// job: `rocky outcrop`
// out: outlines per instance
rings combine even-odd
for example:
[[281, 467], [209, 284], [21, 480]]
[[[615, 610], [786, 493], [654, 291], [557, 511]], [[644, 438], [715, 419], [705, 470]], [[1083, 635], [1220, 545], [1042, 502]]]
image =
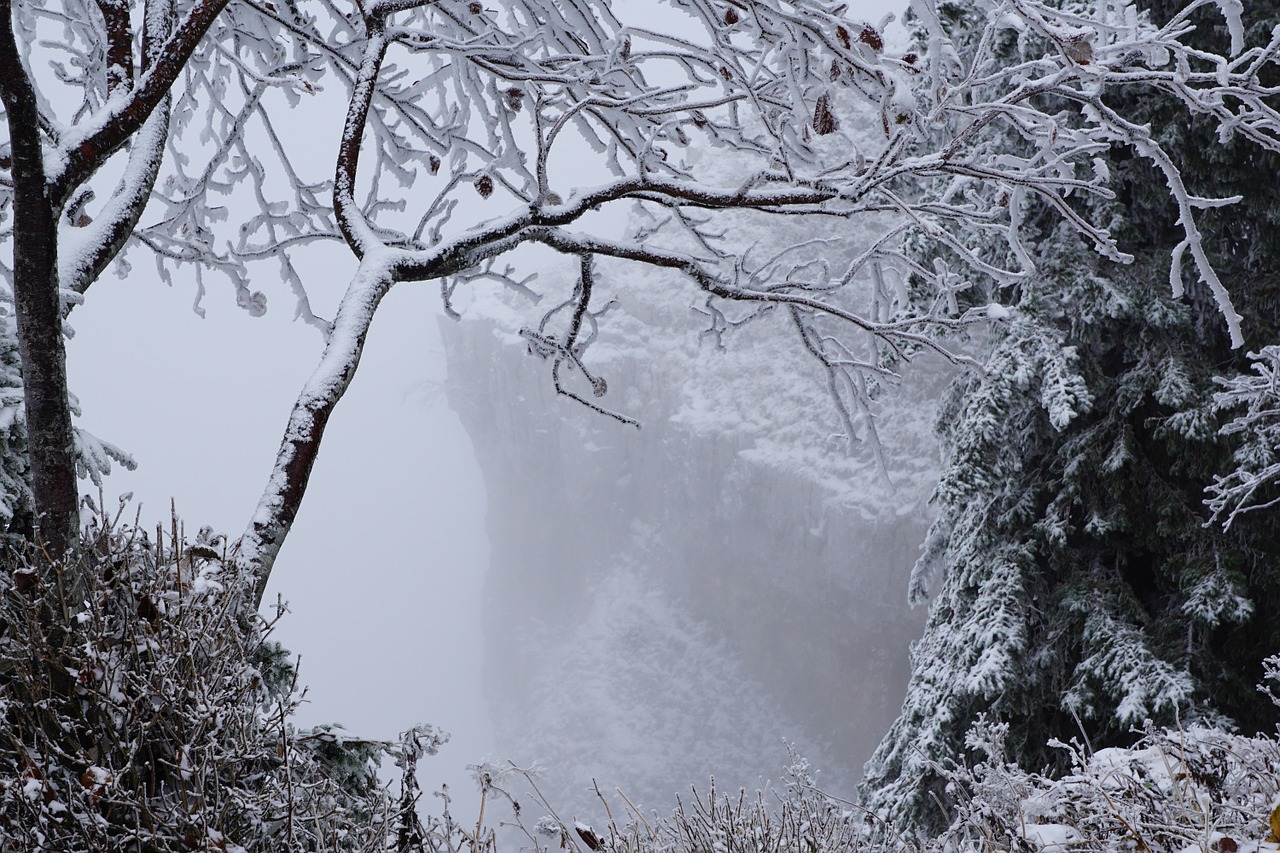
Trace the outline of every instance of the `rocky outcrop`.
[[849, 795], [865, 761], [900, 707], [908, 675], [907, 651], [924, 618], [906, 607], [906, 580], [927, 526], [926, 500], [935, 474], [928, 382], [878, 412], [895, 483], [889, 486], [866, 451], [847, 453], [830, 434], [836, 420], [821, 384], [779, 329], [746, 330], [724, 353], [698, 340], [687, 306], [662, 296], [628, 300], [594, 351], [594, 365], [608, 377], [610, 401], [643, 422], [639, 431], [555, 396], [543, 362], [527, 355], [505, 313], [444, 325], [449, 399], [471, 437], [487, 486], [492, 560], [487, 585], [485, 677], [500, 753], [546, 766], [548, 789], [577, 803], [593, 778], [657, 808], [667, 808], [672, 794], [715, 774], [719, 785], [756, 787], [788, 764], [784, 737], [824, 772], [824, 783]]

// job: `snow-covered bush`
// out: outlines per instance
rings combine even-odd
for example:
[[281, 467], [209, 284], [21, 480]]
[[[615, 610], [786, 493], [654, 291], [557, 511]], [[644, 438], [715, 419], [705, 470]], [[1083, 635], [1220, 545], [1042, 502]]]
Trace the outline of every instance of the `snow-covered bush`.
[[[968, 746], [983, 756], [974, 764], [937, 768], [949, 791], [948, 830], [933, 838], [906, 835], [858, 805], [820, 791], [806, 761], [794, 756], [783, 784], [754, 794], [717, 790], [680, 798], [669, 818], [643, 815], [621, 793], [596, 827], [558, 815], [527, 777], [481, 769], [484, 801], [529, 799], [519, 788], [527, 780], [547, 817], [530, 819], [535, 809], [514, 810], [524, 834], [512, 840], [494, 832], [493, 808], [463, 829], [446, 812], [438, 819], [419, 815], [416, 762], [437, 749], [444, 737], [429, 727], [412, 728], [397, 745], [360, 739], [331, 726], [300, 732], [289, 723], [302, 695], [286, 652], [269, 639], [273, 625], [251, 610], [252, 580], [233, 569], [221, 539], [204, 532], [188, 543], [178, 526], [152, 533], [98, 517], [85, 547], [87, 584], [73, 600], [51, 571], [20, 553], [4, 554], [0, 623], [0, 852], [36, 851], [451, 851], [539, 850], [624, 851], [951, 853], [972, 850], [1062, 851], [1068, 847], [1114, 851], [1233, 853], [1260, 849], [1280, 792], [1280, 744], [1275, 737], [1247, 737], [1207, 728], [1149, 730], [1135, 748], [1091, 750], [1078, 744], [1053, 744], [1069, 755], [1071, 770], [1057, 779], [1026, 771], [1003, 757], [1007, 725], [981, 722], [969, 733]], [[379, 782], [376, 771], [383, 755], [394, 758], [404, 776], [397, 794]], [[1267, 662], [1273, 681], [1280, 675], [1279, 658]]]
[[[1280, 821], [1280, 739], [1275, 735], [1246, 736], [1203, 725], [1158, 729], [1148, 723], [1133, 747], [1092, 749], [1088, 743], [1052, 741], [1048, 745], [1067, 754], [1070, 770], [1053, 777], [1029, 771], [1007, 761], [1006, 743], [1011, 727], [982, 718], [970, 729], [965, 745], [980, 757], [974, 764], [939, 768], [951, 805], [947, 830], [927, 846], [941, 850], [1065, 851], [1070, 850], [1141, 851], [1145, 853], [1231, 853], [1275, 849]], [[1274, 687], [1280, 680], [1280, 655], [1262, 662], [1270, 687], [1258, 688], [1280, 706]]]
[[[453, 828], [420, 824], [415, 812], [416, 784], [411, 778], [418, 756], [434, 752], [444, 737], [427, 726], [411, 730], [395, 745], [346, 736], [340, 729], [294, 730], [290, 717], [303, 697], [287, 652], [269, 638], [275, 621], [265, 622], [253, 611], [250, 579], [235, 571], [220, 539], [206, 532], [187, 543], [178, 528], [153, 532], [99, 518], [87, 538], [80, 590], [57, 582], [65, 567], [50, 568], [22, 553], [5, 552], [0, 577], [0, 851], [265, 851], [449, 849]], [[392, 755], [407, 775], [398, 800], [376, 777], [381, 756]]]
[[1245, 848], [1257, 849], [1269, 830], [1268, 819], [1280, 790], [1280, 745], [1274, 737], [1246, 737], [1200, 726], [1179, 730], [1150, 730], [1135, 747], [1090, 750], [1076, 742], [1051, 744], [1069, 753], [1072, 769], [1057, 779], [1028, 772], [1002, 761], [1007, 725], [983, 722], [972, 730], [968, 744], [986, 754], [974, 768], [954, 768], [945, 774], [955, 803], [951, 826], [944, 838], [961, 849], [1044, 850], [1076, 849], [1166, 851], [1232, 851]]
[[523, 846], [542, 853], [564, 848], [587, 853], [694, 853], [863, 853], [1064, 853], [1081, 850], [1115, 853], [1249, 853], [1275, 849], [1272, 820], [1280, 794], [1280, 744], [1275, 737], [1245, 737], [1214, 729], [1150, 730], [1135, 747], [1091, 750], [1077, 743], [1052, 745], [1070, 754], [1071, 770], [1057, 779], [1027, 771], [1004, 760], [1006, 725], [983, 721], [972, 729], [967, 745], [982, 756], [975, 764], [940, 768], [951, 802], [948, 829], [931, 838], [901, 832], [856, 804], [826, 794], [815, 786], [806, 761], [795, 758], [783, 786], [773, 791], [724, 793], [712, 784], [708, 793], [681, 800], [670, 818], [642, 815], [620, 794], [621, 812], [604, 800], [605, 821], [592, 825], [550, 814], [526, 829]]
[[[1086, 743], [1053, 741], [1048, 746], [1066, 753], [1069, 770], [1055, 777], [1027, 770], [1007, 760], [1010, 725], [980, 717], [965, 741], [972, 761], [934, 768], [947, 790], [934, 807], [946, 809], [942, 832], [931, 837], [896, 827], [866, 807], [819, 790], [807, 761], [794, 754], [782, 784], [765, 792], [719, 792], [713, 779], [708, 794], [681, 798], [669, 818], [642, 814], [621, 791], [614, 804], [601, 795], [604, 820], [593, 825], [561, 817], [541, 796], [532, 778], [533, 798], [550, 813], [523, 829], [525, 846], [542, 853], [562, 848], [595, 853], [737, 853], [853, 853], [1063, 853], [1080, 850], [1114, 853], [1262, 853], [1280, 846], [1280, 742], [1276, 735], [1249, 737], [1201, 725], [1160, 730], [1148, 724], [1133, 747], [1093, 749]], [[1269, 683], [1280, 684], [1280, 655], [1263, 662]], [[1272, 688], [1261, 688], [1279, 707], [1280, 698]]]

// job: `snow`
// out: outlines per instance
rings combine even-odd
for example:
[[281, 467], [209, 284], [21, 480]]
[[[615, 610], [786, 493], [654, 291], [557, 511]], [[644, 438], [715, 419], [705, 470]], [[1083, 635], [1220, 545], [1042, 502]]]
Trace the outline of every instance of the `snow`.
[[1026, 823], [1020, 827], [1023, 838], [1031, 843], [1042, 853], [1064, 853], [1075, 848], [1083, 839], [1082, 834], [1075, 828], [1067, 825], [1048, 823]]
[[1244, 50], [1245, 40], [1245, 27], [1243, 21], [1244, 6], [1242, 0], [1215, 0], [1220, 11], [1225, 19], [1230, 37], [1230, 56], [1237, 56]]
[[127, 163], [114, 190], [89, 224], [80, 227], [61, 218], [59, 225], [58, 271], [61, 290], [78, 295], [90, 285], [101, 261], [109, 256], [104, 249], [118, 239], [115, 232], [123, 228], [125, 234], [131, 231], [149, 200], [168, 138], [167, 102], [157, 109], [134, 137]]

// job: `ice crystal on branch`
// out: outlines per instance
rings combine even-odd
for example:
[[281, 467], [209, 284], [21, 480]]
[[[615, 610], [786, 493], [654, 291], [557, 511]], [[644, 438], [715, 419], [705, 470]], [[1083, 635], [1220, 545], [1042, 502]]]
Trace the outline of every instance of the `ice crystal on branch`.
[[[1171, 253], [1169, 281], [1181, 293], [1186, 265], [1211, 293], [1236, 343], [1241, 322], [1203, 246], [1200, 219], [1232, 199], [1200, 197], [1186, 188], [1177, 155], [1117, 103], [1116, 92], [1160, 93], [1216, 123], [1222, 135], [1274, 148], [1280, 138], [1269, 83], [1280, 39], [1250, 45], [1239, 3], [1198, 0], [1162, 19], [1144, 17], [1132, 3], [990, 2], [976, 9], [975, 39], [960, 47], [944, 23], [956, 8], [928, 0], [911, 5], [921, 44], [899, 54], [884, 37], [885, 25], [829, 0], [742, 0], [733, 4], [529, 1], [377, 0], [345, 8], [322, 3], [2, 1], [0, 85], [10, 137], [0, 147], [0, 211], [15, 210], [14, 229], [0, 234], [17, 260], [1, 274], [14, 289], [19, 339], [30, 343], [24, 380], [34, 514], [54, 552], [75, 548], [75, 447], [60, 335], [64, 293], [84, 295], [113, 261], [150, 255], [162, 277], [194, 273], [198, 308], [206, 287], [220, 281], [249, 314], [266, 311], [264, 279], [284, 282], [298, 313], [324, 336], [325, 350], [295, 402], [264, 494], [244, 533], [238, 558], [265, 583], [302, 500], [328, 419], [352, 380], [373, 318], [390, 288], [436, 282], [453, 314], [462, 292], [490, 282], [547, 300], [528, 320], [558, 392], [629, 422], [635, 415], [608, 407], [610, 383], [592, 367], [591, 344], [610, 330], [588, 281], [594, 261], [607, 259], [679, 271], [721, 335], [731, 315], [787, 324], [826, 380], [850, 437], [867, 421], [869, 390], [922, 349], [950, 356], [949, 333], [992, 317], [988, 300], [957, 308], [976, 289], [1035, 285], [1039, 271], [1026, 244], [1031, 199], [1109, 259], [1128, 258], [1105, 223], [1086, 214], [1090, 201], [1113, 197], [1099, 155], [1118, 145], [1131, 149], [1160, 170], [1181, 236]], [[829, 242], [815, 239], [768, 258], [747, 257], [726, 227], [725, 216], [745, 211], [766, 218], [813, 216], [836, 222], [875, 217], [883, 224], [870, 249], [836, 262]], [[303, 275], [299, 255], [322, 241], [346, 247], [357, 267], [340, 298], [321, 307], [320, 289]], [[1224, 55], [1189, 46], [1190, 16], [1202, 7], [1221, 9], [1233, 38]], [[298, 135], [293, 118], [309, 111], [337, 117], [331, 131], [332, 167], [313, 174], [314, 134]], [[533, 284], [506, 265], [524, 262], [523, 246], [548, 248], [576, 273]], [[637, 206], [664, 225], [644, 239], [613, 235], [608, 214]]]
[[[1225, 55], [1239, 21], [1223, 20], [1214, 4], [1151, 3], [1148, 20], [1129, 9], [1113, 20], [1076, 4], [992, 23], [982, 10], [956, 3], [941, 22], [962, 67], [1025, 67], [1047, 45], [1077, 78], [1098, 80], [1100, 89], [1056, 95], [1111, 123], [1077, 137], [1081, 146], [1111, 139], [1125, 143], [1089, 154], [1088, 172], [1115, 192], [1068, 197], [1072, 211], [1107, 226], [1122, 254], [1089, 251], [1087, 231], [1065, 227], [1056, 198], [1009, 185], [1003, 196], [1023, 238], [973, 244], [977, 257], [999, 265], [1012, 259], [1037, 273], [998, 292], [1007, 318], [985, 342], [984, 371], [962, 376], [949, 395], [938, 425], [947, 459], [936, 497], [939, 513], [913, 577], [912, 597], [933, 596], [924, 637], [913, 649], [913, 673], [902, 714], [869, 764], [864, 790], [872, 807], [898, 821], [938, 825], [955, 796], [939, 769], [962, 759], [967, 730], [982, 715], [1009, 727], [1010, 756], [1024, 767], [1066, 769], [1063, 756], [1042, 744], [1084, 732], [1097, 744], [1128, 744], [1136, 723], [1232, 725], [1246, 731], [1270, 730], [1274, 712], [1252, 692], [1257, 663], [1279, 640], [1268, 614], [1276, 609], [1275, 536], [1262, 523], [1225, 532], [1208, 522], [1201, 489], [1229, 460], [1229, 449], [1216, 433], [1213, 376], [1242, 358], [1241, 339], [1274, 341], [1277, 244], [1268, 237], [1278, 214], [1272, 198], [1247, 192], [1275, 172], [1274, 121], [1263, 117], [1276, 95], [1260, 92], [1255, 107], [1231, 106], [1258, 119], [1251, 132], [1223, 142], [1230, 116], [1192, 93], [1115, 86], [1102, 80], [1111, 68], [1132, 79], [1151, 70], [1213, 68], [1227, 75], [1274, 50], [1274, 4], [1256, 3], [1245, 41], [1232, 47], [1244, 65]], [[1109, 56], [1116, 28], [1167, 19], [1196, 56], [1179, 59], [1166, 48]], [[990, 155], [1035, 157], [1044, 143], [1034, 130], [988, 122]], [[1236, 323], [1222, 301], [1221, 281], [1232, 281], [1248, 326]], [[1184, 267], [1194, 266], [1210, 287], [1181, 289]], [[981, 290], [958, 294], [958, 307], [973, 305]]]
[[1240, 514], [1270, 508], [1280, 501], [1275, 487], [1280, 478], [1280, 346], [1271, 345], [1249, 355], [1254, 372], [1219, 380], [1222, 389], [1215, 397], [1214, 403], [1224, 411], [1239, 412], [1222, 430], [1223, 435], [1240, 435], [1244, 438], [1235, 453], [1236, 469], [1227, 475], [1217, 477], [1208, 490], [1208, 506], [1227, 528]]

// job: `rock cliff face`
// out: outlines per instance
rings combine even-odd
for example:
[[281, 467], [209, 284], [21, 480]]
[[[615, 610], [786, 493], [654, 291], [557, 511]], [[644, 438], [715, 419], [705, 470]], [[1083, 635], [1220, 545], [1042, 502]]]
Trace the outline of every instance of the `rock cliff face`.
[[896, 397], [879, 412], [878, 425], [895, 483], [887, 485], [864, 447], [850, 454], [831, 434], [837, 422], [823, 385], [782, 328], [747, 327], [722, 351], [699, 339], [685, 295], [670, 295], [676, 283], [656, 276], [639, 282], [629, 273], [625, 300], [592, 350], [593, 367], [609, 379], [605, 401], [642, 420], [643, 429], [626, 426], [555, 395], [544, 363], [529, 355], [504, 304], [496, 300], [472, 310], [483, 318], [444, 324], [449, 399], [472, 438], [487, 487], [492, 560], [487, 585], [485, 680], [501, 754], [547, 768], [546, 790], [584, 810], [592, 778], [604, 792], [620, 786], [634, 801], [665, 810], [676, 793], [715, 775], [718, 788], [755, 788], [789, 764], [784, 738], [823, 772], [822, 783], [850, 795], [863, 764], [900, 707], [908, 674], [907, 651], [925, 615], [905, 606], [907, 578], [927, 526], [926, 500], [935, 475], [931, 396], [926, 389]]

